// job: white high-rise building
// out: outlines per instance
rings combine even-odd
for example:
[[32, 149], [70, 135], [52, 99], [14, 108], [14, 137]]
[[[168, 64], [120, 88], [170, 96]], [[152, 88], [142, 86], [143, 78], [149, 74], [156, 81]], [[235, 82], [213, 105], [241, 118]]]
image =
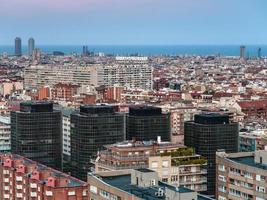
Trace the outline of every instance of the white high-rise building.
[[68, 66], [62, 65], [54, 65], [56, 66], [48, 65], [39, 65], [35, 66], [31, 66], [24, 69], [24, 89], [38, 89], [43, 86], [52, 86], [59, 83], [68, 83], [80, 85], [89, 85], [98, 86], [102, 85], [102, 67], [97, 65], [84, 66], [66, 65]]
[[113, 85], [123, 86], [129, 88], [138, 88], [147, 90], [151, 90], [152, 88], [152, 67], [148, 62], [148, 58], [146, 57], [116, 57], [116, 61], [113, 63], [103, 66], [103, 77], [104, 85], [109, 86], [115, 86]]

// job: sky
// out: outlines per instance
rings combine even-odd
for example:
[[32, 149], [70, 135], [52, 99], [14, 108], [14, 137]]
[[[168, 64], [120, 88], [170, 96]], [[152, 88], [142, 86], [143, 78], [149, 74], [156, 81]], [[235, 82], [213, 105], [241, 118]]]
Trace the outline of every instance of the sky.
[[21, 37], [25, 46], [29, 37], [34, 37], [37, 45], [80, 45], [84, 44], [89, 45], [199, 45], [203, 44], [207, 45], [252, 44], [267, 44], [267, 0], [0, 0], [0, 45], [13, 45], [15, 37]]

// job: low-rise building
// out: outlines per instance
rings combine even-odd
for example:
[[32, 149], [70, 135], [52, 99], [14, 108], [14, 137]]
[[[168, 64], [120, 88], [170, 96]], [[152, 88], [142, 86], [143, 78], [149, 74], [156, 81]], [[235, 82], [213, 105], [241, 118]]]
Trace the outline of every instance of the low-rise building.
[[138, 200], [160, 200], [158, 199], [167, 200], [212, 200], [211, 198], [201, 195], [194, 191], [181, 187], [180, 188], [169, 185], [160, 181], [157, 173], [151, 170], [147, 169], [139, 169], [135, 170], [131, 170], [111, 172], [104, 172], [97, 174], [88, 174], [88, 189], [91, 200], [108, 199], [121, 200], [125, 199]]
[[159, 137], [157, 142], [153, 141], [126, 141], [111, 145], [106, 145], [104, 150], [99, 152], [97, 159], [92, 161], [94, 164], [94, 169], [96, 173], [103, 171], [110, 171], [127, 169], [131, 169], [148, 168], [148, 161], [150, 156], [155, 156], [165, 152], [171, 152], [184, 147], [183, 145], [175, 144], [168, 142], [161, 142]]
[[217, 168], [216, 173], [216, 199], [221, 200], [226, 200], [230, 199], [237, 200], [244, 200], [242, 199], [251, 200], [266, 200], [267, 198], [267, 151], [257, 151], [255, 152], [251, 152], [233, 153], [227, 154], [224, 152], [217, 152], [216, 157], [216, 164]]

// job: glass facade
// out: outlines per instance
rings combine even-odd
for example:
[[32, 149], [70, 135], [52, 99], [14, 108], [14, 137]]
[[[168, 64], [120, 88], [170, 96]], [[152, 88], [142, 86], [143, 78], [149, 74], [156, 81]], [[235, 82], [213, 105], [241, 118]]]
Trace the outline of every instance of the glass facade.
[[[21, 111], [11, 111], [11, 149], [12, 153], [18, 154], [53, 168], [57, 169], [61, 169], [62, 158], [61, 154], [62, 150], [62, 117], [60, 111], [53, 111], [53, 105], [50, 103], [38, 103], [37, 107], [41, 110], [36, 109], [36, 103], [21, 103]], [[46, 110], [47, 107], [51, 109]], [[42, 109], [42, 105], [44, 106]]]
[[[185, 122], [184, 130], [185, 142], [186, 146], [194, 147], [197, 154], [199, 154], [207, 158], [208, 162], [208, 176], [207, 174], [208, 182], [208, 193], [212, 195], [215, 194], [216, 174], [216, 151], [222, 149], [223, 149], [228, 153], [238, 152], [238, 134], [239, 132], [238, 127], [238, 123], [230, 123], [225, 115], [222, 116], [222, 119], [217, 115], [214, 116], [214, 121], [210, 115], [201, 114], [194, 117], [198, 120]], [[201, 122], [203, 123], [196, 123]], [[210, 124], [206, 123], [209, 122]]]
[[87, 174], [90, 170], [91, 164], [91, 159], [95, 158], [99, 150], [102, 150], [104, 145], [113, 144], [117, 142], [123, 141], [125, 136], [125, 115], [120, 113], [115, 113], [114, 108], [109, 106], [81, 106], [80, 113], [73, 113], [71, 116], [71, 155], [72, 175], [80, 179], [85, 180], [87, 179]]
[[170, 114], [165, 114], [161, 112], [161, 108], [150, 107], [146, 106], [147, 107], [134, 107], [129, 109], [129, 114], [127, 117], [127, 138], [128, 140], [132, 140], [134, 138], [139, 141], [148, 140], [156, 140], [158, 135], [162, 137], [160, 138], [164, 141], [170, 141]]

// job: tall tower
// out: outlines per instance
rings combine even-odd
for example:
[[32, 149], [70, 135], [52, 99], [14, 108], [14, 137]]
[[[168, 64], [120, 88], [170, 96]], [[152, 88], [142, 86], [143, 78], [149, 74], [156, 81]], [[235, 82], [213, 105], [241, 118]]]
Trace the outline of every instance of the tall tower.
[[33, 55], [33, 52], [35, 48], [35, 42], [33, 38], [29, 38], [28, 43], [28, 55], [31, 56]]
[[243, 44], [241, 47], [240, 45], [240, 57], [241, 59], [245, 59], [245, 54], [246, 48]]
[[35, 161], [39, 162], [52, 168], [61, 169], [62, 160], [62, 115], [60, 111], [53, 110], [53, 103], [47, 102], [24, 102], [20, 104], [20, 111], [11, 111], [11, 152], [17, 154], [24, 156]]
[[103, 149], [104, 145], [112, 144], [123, 141], [125, 137], [125, 114], [115, 112], [115, 108], [111, 106], [99, 105], [84, 105], [80, 107], [80, 112], [71, 114], [71, 130], [70, 128], [71, 136], [71, 162], [72, 168], [71, 173], [73, 176], [83, 180], [87, 180], [87, 174], [90, 169], [91, 165], [90, 164], [92, 159], [96, 157], [98, 151]]
[[258, 57], [260, 60], [261, 56], [261, 48], [258, 48]]
[[207, 158], [208, 162], [208, 168], [207, 166], [208, 173], [207, 178], [208, 182], [207, 187], [207, 191], [209, 195], [214, 195], [216, 187], [216, 151], [223, 149], [228, 153], [234, 153], [238, 151], [238, 135], [239, 131], [238, 127], [238, 123], [234, 123], [230, 122], [228, 114], [212, 113], [202, 113], [195, 115], [194, 121], [188, 121], [184, 123], [184, 137], [185, 145], [190, 147], [194, 147], [197, 153]]
[[21, 39], [22, 38], [16, 37], [15, 40], [15, 56], [21, 56], [22, 54]]

